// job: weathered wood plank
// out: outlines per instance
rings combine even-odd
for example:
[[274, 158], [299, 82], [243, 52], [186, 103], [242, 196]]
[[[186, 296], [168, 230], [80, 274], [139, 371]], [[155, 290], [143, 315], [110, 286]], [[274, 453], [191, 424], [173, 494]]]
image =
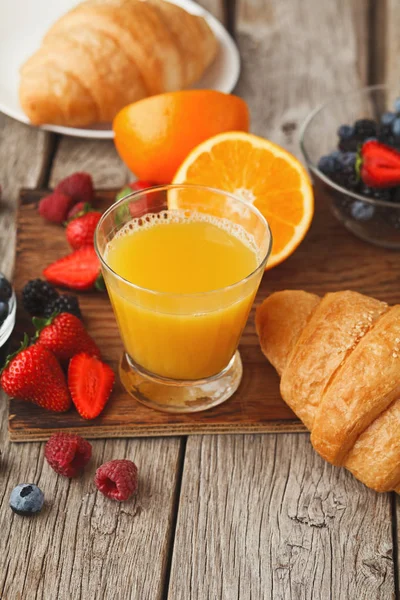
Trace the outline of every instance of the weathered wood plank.
[[6, 275], [11, 276], [14, 260], [15, 230], [15, 212], [19, 191], [23, 187], [33, 187], [43, 183], [43, 179], [47, 165], [52, 138], [48, 133], [29, 127], [0, 114], [0, 186], [2, 190], [0, 205], [0, 268]]
[[[117, 440], [93, 443], [93, 458], [84, 476], [77, 480], [70, 480], [57, 476], [43, 459], [43, 444], [20, 444], [3, 447], [0, 505], [2, 535], [0, 541], [0, 598], [7, 600], [25, 599], [30, 596], [46, 600], [51, 597], [72, 600], [92, 598], [96, 600], [127, 599], [155, 600], [161, 598], [165, 578], [175, 490], [179, 473], [180, 439], [174, 438], [167, 441], [162, 439], [132, 440]], [[136, 500], [121, 504], [108, 500], [97, 491], [93, 483], [93, 477], [97, 466], [113, 458], [128, 458], [134, 460], [140, 470], [139, 490]], [[37, 483], [45, 493], [46, 507], [37, 518], [29, 520], [12, 514], [8, 506], [9, 494], [14, 485], [21, 481]]]
[[394, 524], [394, 541], [396, 545], [397, 555], [397, 562], [395, 566], [396, 573], [397, 577], [397, 592], [399, 595], [400, 587], [400, 557], [399, 553], [400, 547], [400, 497], [396, 496], [394, 500], [396, 513], [396, 518]]
[[[287, 600], [390, 598], [394, 597], [393, 548], [391, 525], [390, 495], [377, 495], [363, 486], [344, 470], [334, 469], [319, 458], [312, 449], [308, 435], [238, 436], [188, 438], [169, 589], [169, 600], [210, 598], [252, 600], [281, 598]], [[362, 85], [367, 77], [368, 3], [360, 0], [329, 3], [310, 0], [239, 0], [237, 8], [236, 34], [242, 57], [242, 74], [236, 91], [248, 101], [251, 110], [253, 131], [272, 139], [299, 156], [297, 135], [299, 126], [310, 110], [332, 94]], [[272, 288], [279, 288], [279, 268], [273, 274]]]
[[327, 2], [292, 0], [277, 1], [261, 0], [238, 0], [236, 32], [242, 59], [242, 71], [236, 92], [248, 101], [251, 112], [252, 130], [285, 147], [299, 157], [298, 131], [301, 124], [311, 109], [334, 94], [362, 86], [362, 77], [366, 75], [366, 54], [367, 2], [363, 0]]
[[400, 6], [397, 0], [383, 0], [375, 4], [374, 32], [375, 42], [375, 59], [374, 71], [376, 83], [387, 83], [393, 90], [392, 99], [396, 98], [399, 94], [400, 67], [398, 58], [400, 53], [400, 41], [398, 33], [400, 25]]
[[[157, 440], [94, 442], [94, 458], [90, 469], [83, 479], [71, 483], [58, 477], [43, 461], [43, 444], [10, 445], [7, 440], [7, 421], [4, 394], [1, 399], [1, 440], [2, 486], [0, 500], [0, 528], [5, 534], [0, 537], [0, 598], [7, 600], [23, 599], [34, 592], [37, 598], [48, 599], [49, 595], [76, 600], [90, 597], [105, 600], [116, 597], [117, 592], [123, 598], [156, 600], [162, 597], [165, 580], [172, 521], [176, 509], [175, 492], [179, 474], [181, 440], [174, 438]], [[14, 251], [10, 233], [13, 229], [16, 192], [21, 187], [33, 187], [42, 183], [46, 134], [9, 122], [0, 144], [0, 178], [9, 200], [7, 218], [0, 214], [1, 240], [6, 254], [0, 254], [0, 269], [11, 270]], [[52, 177], [56, 180], [79, 169], [91, 172], [97, 185], [114, 186], [125, 181], [125, 170], [109, 144], [95, 143], [70, 138], [61, 144], [55, 161]], [[92, 481], [95, 468], [106, 460], [124, 456], [132, 458], [137, 462], [141, 475], [140, 490], [137, 501], [119, 505], [108, 500], [96, 492]], [[32, 480], [44, 490], [47, 501], [46, 510], [32, 521], [13, 516], [8, 506], [9, 494], [16, 483]]]
[[387, 600], [394, 597], [390, 510], [387, 496], [374, 494], [344, 471], [327, 465], [313, 450], [305, 434], [278, 436], [240, 436], [192, 437], [188, 440], [176, 534], [169, 594], [171, 600], [215, 598], [222, 600], [288, 599], [293, 600], [350, 600]]
[[51, 172], [49, 186], [53, 187], [62, 179], [76, 171], [86, 171], [91, 174], [96, 188], [116, 188], [135, 178], [123, 164], [116, 151], [114, 144], [112, 140], [95, 140], [85, 139], [63, 136], [60, 140]]

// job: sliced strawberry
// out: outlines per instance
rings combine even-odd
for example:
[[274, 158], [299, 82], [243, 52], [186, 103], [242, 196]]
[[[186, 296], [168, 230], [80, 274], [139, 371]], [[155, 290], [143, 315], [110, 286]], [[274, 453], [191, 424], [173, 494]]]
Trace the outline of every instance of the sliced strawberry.
[[85, 353], [81, 353], [74, 356], [70, 362], [68, 372], [68, 385], [73, 402], [79, 414], [85, 419], [93, 419], [101, 413], [105, 406], [110, 396], [115, 380], [115, 374], [111, 368], [96, 357]]
[[360, 174], [363, 181], [367, 186], [378, 188], [383, 188], [394, 187], [400, 184], [400, 153], [393, 148], [371, 139], [363, 144], [360, 155], [361, 161], [361, 165]]
[[100, 274], [100, 264], [93, 246], [85, 246], [49, 265], [43, 272], [44, 277], [50, 282], [55, 285], [77, 290], [85, 290], [92, 289], [95, 285], [96, 281]]

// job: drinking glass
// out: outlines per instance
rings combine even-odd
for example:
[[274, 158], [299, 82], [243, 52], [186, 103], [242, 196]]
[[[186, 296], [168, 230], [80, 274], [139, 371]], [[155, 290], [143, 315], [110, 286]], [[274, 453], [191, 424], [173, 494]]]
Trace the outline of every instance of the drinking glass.
[[[238, 389], [242, 375], [242, 363], [237, 347], [270, 253], [272, 240], [268, 222], [253, 205], [227, 192], [196, 185], [166, 185], [135, 192], [119, 200], [103, 214], [95, 233], [95, 248], [100, 259], [104, 278], [124, 347], [119, 369], [122, 384], [133, 397], [149, 407], [168, 412], [194, 412], [206, 409], [224, 402]], [[110, 267], [107, 251], [115, 236], [123, 229], [129, 234], [129, 229], [139, 230], [155, 219], [187, 218], [195, 214], [202, 218], [220, 219], [250, 236], [257, 251], [257, 264], [255, 269], [240, 281], [215, 290], [195, 293], [177, 293], [161, 292], [143, 288], [126, 279]], [[157, 263], [159, 270], [169, 269], [161, 254]]]

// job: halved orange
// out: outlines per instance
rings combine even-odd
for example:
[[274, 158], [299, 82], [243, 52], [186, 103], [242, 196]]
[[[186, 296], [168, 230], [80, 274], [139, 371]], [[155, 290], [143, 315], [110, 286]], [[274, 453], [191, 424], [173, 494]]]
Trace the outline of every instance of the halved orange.
[[[231, 192], [257, 207], [267, 220], [271, 228], [273, 239], [272, 252], [266, 268], [272, 268], [291, 255], [306, 235], [312, 220], [314, 209], [313, 191], [309, 177], [304, 167], [293, 155], [277, 145], [263, 138], [243, 132], [234, 131], [219, 134], [205, 141], [192, 150], [183, 162], [174, 177], [173, 183], [201, 184]], [[171, 196], [172, 201], [177, 196]]]

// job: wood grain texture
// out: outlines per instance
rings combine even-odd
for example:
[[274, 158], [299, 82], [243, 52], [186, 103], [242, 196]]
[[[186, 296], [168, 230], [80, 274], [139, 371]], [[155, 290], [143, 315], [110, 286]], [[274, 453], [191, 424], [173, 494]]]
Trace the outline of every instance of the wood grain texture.
[[[308, 435], [245, 436], [188, 438], [169, 589], [169, 600], [215, 598], [223, 600], [307, 600], [392, 599], [395, 595], [390, 496], [377, 494], [358, 483], [347, 471], [335, 469], [321, 460], [311, 447]], [[368, 2], [359, 0], [330, 3], [311, 0], [238, 0], [236, 32], [242, 59], [242, 71], [237, 92], [249, 102], [252, 118], [252, 130], [273, 140], [299, 156], [298, 137], [299, 126], [310, 110], [333, 94], [363, 85], [367, 78]], [[397, 254], [380, 251], [352, 237], [325, 210], [323, 196], [316, 197], [317, 212], [309, 234], [292, 257], [265, 275], [262, 289], [271, 292], [283, 288], [284, 281], [290, 289], [305, 289], [318, 293], [351, 288], [397, 303], [400, 299], [395, 285], [390, 292], [392, 276], [389, 269], [379, 273], [371, 266], [397, 260]]]
[[346, 473], [325, 463], [313, 450], [306, 435], [256, 436], [190, 437], [188, 442], [183, 476], [169, 591], [169, 600], [238, 599], [287, 600], [388, 600], [394, 597], [390, 507], [387, 496], [373, 493]]
[[[93, 457], [83, 477], [75, 480], [69, 480], [55, 474], [43, 458], [43, 444], [8, 445], [3, 451], [1, 466], [0, 518], [2, 534], [0, 538], [0, 599], [5, 600], [24, 600], [28, 598], [70, 600], [112, 600], [158, 600], [162, 598], [173, 517], [174, 497], [179, 471], [180, 443], [178, 439], [160, 440], [149, 440], [97, 442], [93, 443]], [[96, 468], [104, 462], [115, 458], [127, 458], [136, 462], [139, 472], [139, 491], [134, 499], [124, 503], [109, 500], [96, 490], [93, 481]], [[45, 508], [36, 518], [28, 519], [13, 514], [8, 506], [9, 494], [17, 482], [35, 482], [45, 493]]]
[[[55, 430], [66, 428], [91, 438], [172, 435], [193, 433], [293, 431], [304, 431], [304, 428], [280, 397], [278, 376], [266, 362], [260, 350], [254, 329], [254, 312], [243, 335], [241, 346], [244, 374], [239, 390], [230, 401], [209, 411], [189, 415], [164, 413], [152, 410], [138, 403], [128, 395], [118, 380], [107, 408], [98, 418], [92, 421], [81, 419], [76, 411], [72, 410], [66, 413], [52, 413], [38, 407], [16, 400], [11, 400], [9, 430], [12, 441], [46, 440]], [[70, 252], [63, 228], [44, 223], [37, 211], [37, 201], [45, 192], [26, 192], [23, 196], [24, 203], [21, 207], [18, 218], [17, 265], [14, 282], [18, 300], [23, 286], [29, 278], [40, 276], [45, 265]], [[80, 294], [80, 303], [88, 329], [102, 350], [104, 358], [117, 373], [122, 350], [122, 345], [107, 294], [94, 293]], [[22, 339], [24, 331], [31, 332], [32, 326], [24, 311], [20, 310], [17, 315], [16, 342]], [[114, 200], [115, 192], [103, 192], [97, 204], [101, 208], [106, 208]], [[268, 293], [265, 286], [259, 297]], [[285, 287], [289, 282], [285, 280], [280, 283]], [[40, 249], [37, 242], [40, 236], [41, 242]], [[44, 265], [43, 256], [47, 259]]]
[[388, 84], [393, 91], [391, 98], [393, 101], [399, 94], [399, 90], [400, 68], [398, 59], [400, 51], [400, 41], [398, 33], [400, 25], [400, 6], [397, 0], [383, 0], [375, 4], [374, 11], [374, 21], [372, 25], [374, 33], [375, 45], [373, 54], [375, 82]]
[[253, 132], [263, 135], [301, 157], [298, 142], [299, 127], [312, 108], [332, 95], [359, 87], [366, 72], [366, 48], [361, 46], [366, 39], [367, 15], [367, 2], [363, 0], [328, 2], [316, 2], [312, 0], [284, 0], [280, 1], [258, 0], [239, 0], [237, 4], [236, 34], [242, 60], [242, 70], [236, 92], [249, 102]]
[[53, 188], [60, 180], [77, 171], [85, 171], [91, 174], [96, 188], [113, 188], [122, 187], [126, 182], [136, 179], [124, 165], [118, 155], [112, 140], [95, 140], [76, 138], [67, 136], [63, 136], [60, 140], [56, 153], [51, 172], [49, 184]]
[[50, 134], [27, 126], [0, 114], [0, 186], [1, 190], [0, 201], [0, 268], [7, 276], [11, 276], [14, 260], [15, 234], [15, 213], [20, 187], [34, 187], [43, 182], [43, 178], [48, 161], [52, 138]]

